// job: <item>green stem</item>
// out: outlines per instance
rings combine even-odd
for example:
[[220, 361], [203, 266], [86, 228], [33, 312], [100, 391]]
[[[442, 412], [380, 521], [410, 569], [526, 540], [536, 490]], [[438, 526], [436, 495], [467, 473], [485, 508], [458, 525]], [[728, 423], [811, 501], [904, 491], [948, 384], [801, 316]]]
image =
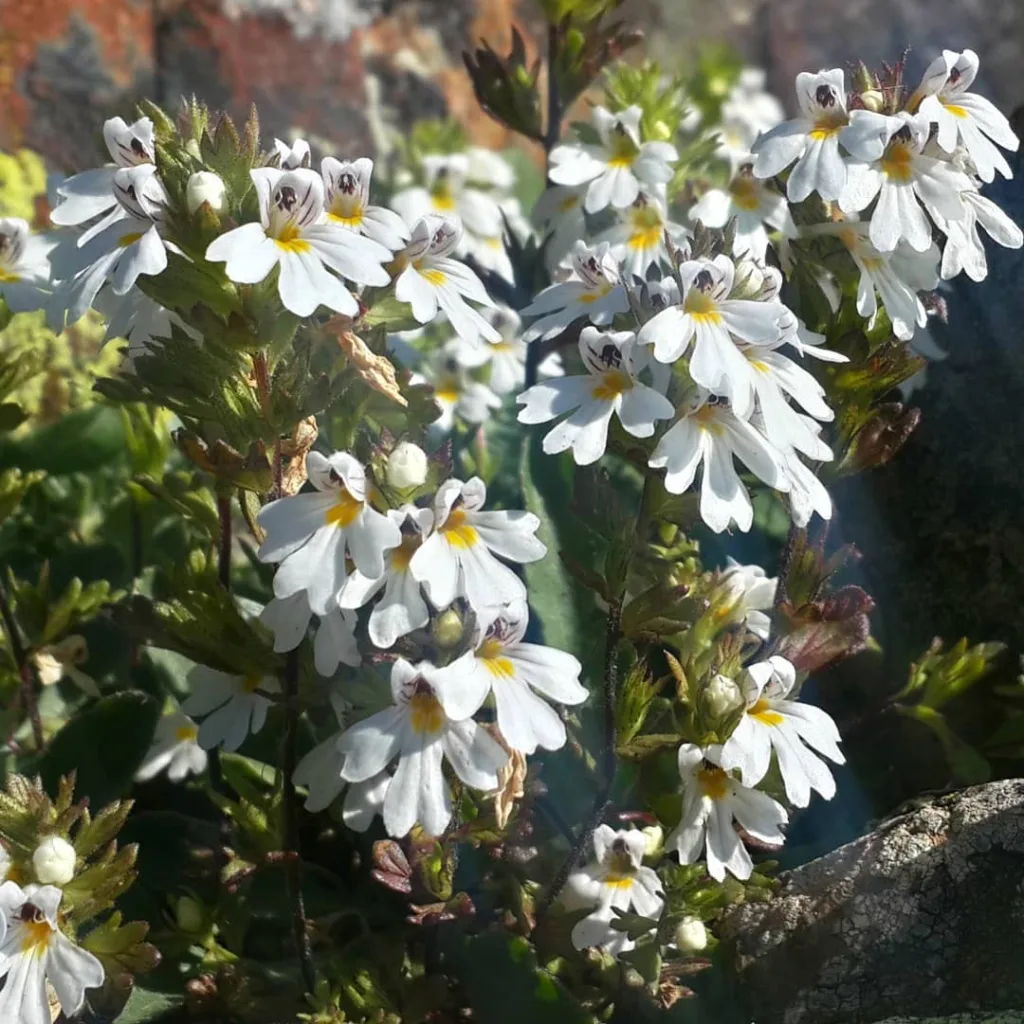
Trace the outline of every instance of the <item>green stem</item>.
[[37, 750], [42, 750], [45, 743], [41, 719], [36, 698], [36, 682], [21, 631], [12, 611], [3, 582], [0, 579], [0, 614], [11, 645], [11, 649], [21, 680], [21, 690], [31, 723], [33, 737]]

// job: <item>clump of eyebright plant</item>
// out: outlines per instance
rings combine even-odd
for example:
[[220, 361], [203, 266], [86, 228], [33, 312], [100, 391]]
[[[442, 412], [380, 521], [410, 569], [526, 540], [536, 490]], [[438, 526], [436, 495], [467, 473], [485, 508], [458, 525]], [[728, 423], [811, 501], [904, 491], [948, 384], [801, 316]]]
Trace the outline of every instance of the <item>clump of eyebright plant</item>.
[[[801, 696], [808, 675], [867, 646], [871, 598], [834, 578], [851, 552], [827, 548], [831, 482], [891, 460], [917, 421], [890, 393], [924, 365], [907, 343], [928, 325], [940, 279], [987, 274], [979, 228], [1002, 246], [1021, 247], [1021, 230], [982, 192], [1019, 144], [1004, 117], [972, 89], [978, 56], [945, 50], [909, 88], [902, 66], [798, 74], [790, 121], [753, 70], [719, 69], [715, 85], [617, 61], [638, 38], [612, 19], [615, 0], [547, 0], [547, 60], [532, 64], [518, 35], [507, 57], [486, 45], [466, 59], [478, 97], [491, 115], [545, 148], [547, 185], [531, 213], [511, 164], [445, 124], [418, 125], [386, 167], [356, 153], [316, 160], [305, 140], [263, 140], [255, 111], [242, 129], [193, 100], [174, 117], [151, 104], [102, 125], [102, 163], [57, 185], [51, 232], [13, 215], [0, 220], [2, 315], [42, 309], [55, 332], [100, 314], [123, 353], [118, 371], [95, 382], [130, 457], [103, 479], [130, 554], [123, 587], [6, 574], [0, 589], [8, 782], [0, 804], [0, 1021], [41, 1024], [90, 1004], [141, 1022], [177, 1008], [213, 1021], [395, 1021], [487, 1019], [607, 1019], [618, 1007], [666, 1007], [690, 992], [679, 979], [711, 964], [715, 918], [728, 903], [769, 897], [771, 862], [793, 813], [833, 794], [844, 755], [834, 720]], [[983, 673], [997, 646], [931, 651], [903, 694], [947, 742], [941, 703]], [[48, 461], [18, 465], [0, 474], [5, 537], [31, 541], [35, 491], [62, 509], [80, 484], [49, 490]], [[782, 543], [777, 576], [756, 565], [701, 560], [723, 531], [768, 528]], [[137, 847], [114, 842], [123, 825], [140, 841], [146, 896], [153, 948], [115, 906], [134, 880]], [[127, 639], [127, 655], [91, 667], [85, 632], [98, 625]], [[40, 367], [5, 340], [0, 389], [9, 396]], [[94, 817], [73, 795], [72, 766], [91, 792], [123, 797], [133, 776], [142, 808], [117, 799]], [[562, 116], [585, 93], [591, 116], [567, 127]]]

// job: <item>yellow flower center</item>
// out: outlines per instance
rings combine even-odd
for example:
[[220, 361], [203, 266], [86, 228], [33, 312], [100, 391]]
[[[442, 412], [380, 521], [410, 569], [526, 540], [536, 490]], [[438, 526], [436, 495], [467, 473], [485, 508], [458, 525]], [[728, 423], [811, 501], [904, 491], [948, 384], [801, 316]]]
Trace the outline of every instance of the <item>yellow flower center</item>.
[[610, 140], [611, 155], [607, 162], [608, 166], [612, 168], [627, 168], [631, 167], [639, 155], [640, 151], [626, 131], [622, 129], [615, 129], [612, 133]]
[[627, 241], [628, 247], [634, 250], [641, 250], [658, 247], [663, 235], [663, 226], [660, 213], [654, 205], [647, 205], [636, 209], [631, 213], [632, 232]]
[[690, 287], [683, 305], [684, 311], [690, 314], [697, 322], [702, 323], [717, 325], [722, 323], [722, 318], [714, 298], [709, 294], [695, 287]]
[[635, 879], [632, 875], [628, 875], [613, 873], [609, 873], [605, 879], [604, 884], [610, 888], [623, 889], [631, 889]]
[[53, 929], [44, 917], [42, 920], [36, 921], [35, 920], [23, 922], [23, 932], [20, 951], [24, 956], [42, 956], [49, 947], [53, 933]]
[[435, 268], [429, 268], [420, 272], [422, 277], [435, 287], [439, 287], [445, 284], [447, 277], [445, 273]]
[[261, 681], [261, 677], [257, 675], [248, 675], [243, 678], [241, 685], [243, 690], [247, 693], [253, 693], [258, 689]]
[[442, 403], [446, 405], [454, 405], [457, 401], [459, 397], [459, 391], [453, 386], [447, 386], [435, 389], [435, 398]]
[[724, 429], [718, 420], [715, 413], [715, 407], [706, 404], [694, 413], [694, 418], [701, 429], [720, 437], [724, 434]]
[[760, 197], [758, 184], [751, 176], [741, 175], [733, 180], [729, 186], [729, 191], [733, 198], [734, 205], [741, 210], [752, 212], [758, 210], [760, 203]]
[[968, 111], [961, 106], [953, 104], [943, 104], [944, 107], [955, 117], [959, 119], [967, 119], [969, 115]]
[[441, 526], [439, 531], [448, 541], [452, 547], [468, 549], [476, 545], [478, 538], [477, 531], [467, 521], [467, 513], [461, 509], [451, 511], [443, 526]]
[[482, 662], [485, 669], [497, 678], [513, 678], [515, 674], [514, 666], [510, 659], [503, 656], [504, 647], [499, 640], [492, 638], [484, 641], [477, 653], [477, 658]]
[[416, 551], [420, 546], [422, 541], [419, 535], [404, 536], [400, 545], [389, 553], [390, 565], [393, 571], [400, 572], [407, 571], [411, 560]]
[[812, 140], [819, 141], [824, 141], [834, 136], [838, 135], [842, 128], [845, 127], [845, 122], [831, 122], [822, 120], [816, 123], [814, 128], [810, 131], [809, 136]]
[[410, 719], [413, 730], [418, 733], [436, 733], [443, 727], [445, 718], [443, 710], [432, 692], [425, 691], [415, 693], [410, 699]]
[[729, 791], [729, 780], [725, 771], [717, 766], [706, 763], [697, 771], [697, 780], [703, 794], [714, 800], [720, 800], [726, 797]]
[[177, 728], [175, 735], [177, 741], [181, 743], [195, 741], [198, 735], [198, 731], [196, 727], [191, 725], [182, 725]]
[[592, 396], [596, 399], [603, 401], [612, 401], [619, 395], [632, 389], [633, 384], [628, 375], [618, 370], [610, 370], [601, 375], [600, 382], [595, 385], [592, 390]]
[[297, 226], [293, 224], [289, 224], [283, 229], [278, 237], [274, 239], [275, 244], [283, 251], [299, 254], [308, 252], [311, 248], [309, 243], [303, 239], [299, 237], [299, 230]]
[[756, 703], [749, 708], [747, 713], [762, 723], [768, 726], [777, 726], [783, 722], [783, 715], [772, 709], [768, 701], [761, 697]]
[[353, 496], [346, 488], [342, 487], [337, 500], [325, 513], [325, 524], [334, 525], [340, 528], [345, 528], [353, 523], [363, 508], [364, 503]]
[[[627, 849], [613, 849], [606, 859], [607, 873], [604, 880], [604, 884], [612, 888], [623, 889], [631, 888], [635, 880], [636, 870]], [[621, 840], [616, 840], [615, 846], [621, 846]]]
[[360, 227], [363, 221], [363, 211], [361, 205], [357, 203], [350, 209], [346, 211], [344, 206], [341, 202], [336, 200], [334, 207], [327, 215], [328, 220], [342, 225], [349, 228], [356, 229]]
[[448, 212], [453, 211], [456, 207], [455, 199], [449, 187], [445, 181], [439, 181], [435, 185], [431, 194], [432, 203], [435, 209], [444, 212]]
[[585, 291], [578, 297], [578, 301], [582, 304], [587, 305], [591, 304], [608, 295], [611, 290], [611, 284], [604, 283], [597, 288]]
[[132, 232], [122, 235], [118, 240], [118, 245], [122, 248], [126, 248], [139, 240], [142, 236], [143, 232]]
[[2, 267], [0, 267], [0, 283], [13, 283], [21, 279], [17, 274], [12, 271], [6, 270]]
[[880, 162], [881, 169], [889, 178], [901, 183], [906, 183], [912, 180], [913, 174], [913, 154], [909, 146], [903, 143], [892, 144]]

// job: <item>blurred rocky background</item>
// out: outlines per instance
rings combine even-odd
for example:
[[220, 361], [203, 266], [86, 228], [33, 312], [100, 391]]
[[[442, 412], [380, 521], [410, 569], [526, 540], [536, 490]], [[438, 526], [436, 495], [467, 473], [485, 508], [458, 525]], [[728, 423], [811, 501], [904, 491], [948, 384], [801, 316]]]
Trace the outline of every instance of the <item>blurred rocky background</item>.
[[[893, 715], [886, 703], [933, 638], [1003, 641], [1008, 646], [981, 702], [973, 697], [948, 709], [949, 724], [990, 758], [995, 774], [1014, 774], [1024, 753], [1024, 722], [1002, 723], [998, 687], [1018, 687], [1018, 657], [1024, 649], [1024, 360], [1024, 255], [997, 248], [990, 252], [991, 277], [982, 285], [949, 289], [950, 325], [935, 325], [933, 336], [950, 357], [930, 367], [926, 387], [912, 398], [924, 413], [920, 427], [893, 463], [840, 489], [832, 540], [855, 543], [866, 555], [857, 579], [879, 603], [871, 625], [885, 653], [863, 655], [816, 682], [817, 696], [839, 719], [849, 749], [879, 750], [877, 776], [840, 789], [848, 795], [796, 824], [791, 850], [800, 859], [860, 833], [867, 818], [924, 789], [984, 781], [952, 770], [937, 737], [919, 724]], [[453, 116], [482, 144], [500, 147], [511, 140], [478, 109], [461, 62], [462, 50], [484, 37], [501, 50], [514, 20], [529, 38], [540, 28], [533, 0], [0, 0], [0, 151], [26, 146], [43, 153], [53, 168], [68, 172], [94, 163], [102, 118], [130, 112], [134, 100], [147, 94], [173, 110], [180, 96], [193, 94], [242, 118], [257, 103], [265, 137], [301, 134], [341, 155], [379, 153], [391, 127], [402, 130], [421, 117]], [[798, 70], [897, 59], [911, 42], [910, 78], [943, 47], [976, 49], [983, 63], [977, 87], [1008, 113], [1024, 105], [1024, 3], [995, 0], [626, 0], [621, 16], [646, 30], [648, 52], [670, 70], [682, 68], [708, 43], [727, 42], [768, 73], [768, 84], [788, 106]], [[1017, 154], [1015, 180], [993, 185], [993, 197], [1020, 223], [1024, 222], [1023, 160]]]

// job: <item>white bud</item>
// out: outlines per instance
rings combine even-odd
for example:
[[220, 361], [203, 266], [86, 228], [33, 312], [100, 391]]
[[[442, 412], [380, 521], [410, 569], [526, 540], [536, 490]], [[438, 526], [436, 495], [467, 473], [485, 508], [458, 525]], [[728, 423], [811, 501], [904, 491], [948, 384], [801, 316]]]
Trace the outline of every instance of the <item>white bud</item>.
[[414, 443], [402, 442], [389, 454], [387, 466], [387, 482], [399, 491], [419, 486], [426, 480], [428, 469], [428, 460], [424, 451]]
[[703, 951], [707, 946], [707, 931], [702, 921], [696, 917], [688, 916], [683, 919], [677, 927], [675, 936], [676, 944], [681, 951], [693, 953]]
[[226, 187], [222, 179], [215, 173], [207, 171], [200, 171], [192, 174], [188, 181], [186, 191], [186, 204], [190, 214], [194, 214], [204, 202], [209, 204], [214, 211], [220, 213], [225, 209]]
[[66, 840], [58, 836], [50, 836], [42, 841], [33, 854], [32, 861], [35, 875], [39, 884], [62, 886], [70, 882], [75, 874], [76, 853], [71, 844]]
[[646, 826], [641, 830], [645, 840], [645, 845], [644, 856], [648, 858], [656, 857], [663, 851], [664, 833], [660, 825]]
[[740, 689], [734, 680], [722, 674], [716, 674], [707, 685], [704, 694], [706, 706], [712, 715], [716, 717], [723, 717], [739, 706], [743, 699]]
[[873, 112], [879, 112], [884, 108], [885, 102], [884, 94], [880, 90], [870, 89], [861, 93], [861, 99], [866, 109]]

